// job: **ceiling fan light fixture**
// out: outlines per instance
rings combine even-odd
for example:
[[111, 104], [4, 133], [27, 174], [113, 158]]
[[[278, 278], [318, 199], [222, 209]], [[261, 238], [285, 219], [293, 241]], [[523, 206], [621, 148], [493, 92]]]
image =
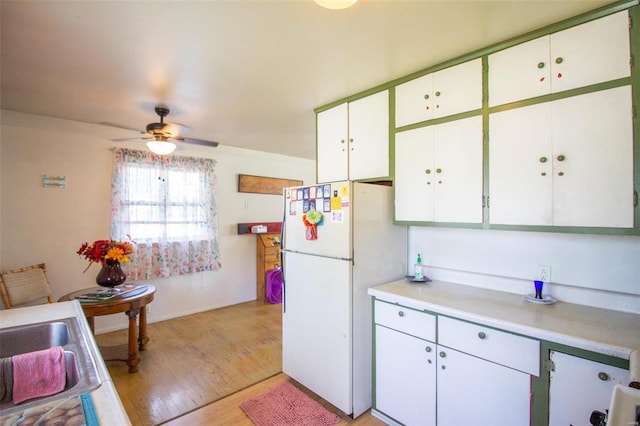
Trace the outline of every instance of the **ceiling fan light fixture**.
[[146, 143], [149, 150], [158, 155], [168, 155], [174, 152], [176, 145], [165, 138], [157, 138]]
[[314, 0], [317, 4], [325, 8], [330, 9], [336, 10], [341, 9], [346, 9], [354, 4], [359, 0]]

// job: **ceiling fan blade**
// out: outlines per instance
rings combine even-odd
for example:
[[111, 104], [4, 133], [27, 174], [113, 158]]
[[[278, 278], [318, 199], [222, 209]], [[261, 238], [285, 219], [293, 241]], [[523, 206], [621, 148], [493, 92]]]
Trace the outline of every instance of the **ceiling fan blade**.
[[134, 131], [142, 133], [146, 133], [145, 132], [140, 130], [141, 129], [136, 129], [128, 127], [113, 123], [107, 122], [99, 122], [101, 123], [97, 123], [100, 125], [117, 128], [121, 129]]
[[166, 133], [174, 137], [177, 137], [182, 133], [188, 132], [191, 129], [187, 126], [179, 123], [164, 123], [164, 128], [163, 126], [162, 132]]
[[210, 141], [198, 139], [190, 138], [179, 137], [175, 137], [174, 139], [185, 143], [204, 146], [211, 147], [216, 147], [220, 144], [219, 143], [215, 141]]
[[140, 140], [149, 140], [153, 138], [145, 137], [133, 137], [131, 138], [122, 138], [110, 139], [110, 141], [117, 142], [122, 142]]

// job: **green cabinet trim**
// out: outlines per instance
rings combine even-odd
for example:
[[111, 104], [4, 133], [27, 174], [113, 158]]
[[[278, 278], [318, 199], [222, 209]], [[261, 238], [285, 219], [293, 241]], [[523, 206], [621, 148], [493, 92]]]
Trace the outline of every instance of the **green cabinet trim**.
[[539, 104], [576, 96], [595, 92], [630, 85], [632, 84], [632, 76], [591, 85], [556, 93], [549, 94], [533, 98], [522, 100], [515, 102], [498, 106], [487, 108], [488, 113], [493, 113]]

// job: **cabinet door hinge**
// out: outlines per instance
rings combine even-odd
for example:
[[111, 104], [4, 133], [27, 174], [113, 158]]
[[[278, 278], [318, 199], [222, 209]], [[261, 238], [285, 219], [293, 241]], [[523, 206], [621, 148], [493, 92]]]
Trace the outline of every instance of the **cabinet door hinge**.
[[638, 191], [634, 191], [633, 198], [633, 205], [634, 207], [638, 207]]
[[549, 371], [555, 371], [555, 366], [554, 362], [550, 359], [548, 361], [547, 359], [547, 364], [546, 369]]
[[633, 28], [633, 19], [630, 15], [628, 18], [628, 24], [629, 30], [630, 32]]

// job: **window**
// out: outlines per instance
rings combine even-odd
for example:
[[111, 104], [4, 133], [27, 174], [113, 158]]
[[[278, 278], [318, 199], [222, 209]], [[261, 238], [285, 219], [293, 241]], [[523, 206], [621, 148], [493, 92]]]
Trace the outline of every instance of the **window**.
[[123, 265], [129, 277], [134, 280], [184, 274], [220, 268], [218, 235], [215, 160], [177, 156], [161, 157], [149, 152], [117, 148], [114, 152], [112, 187], [112, 238], [119, 240], [133, 239], [137, 250], [131, 258], [132, 262]]

